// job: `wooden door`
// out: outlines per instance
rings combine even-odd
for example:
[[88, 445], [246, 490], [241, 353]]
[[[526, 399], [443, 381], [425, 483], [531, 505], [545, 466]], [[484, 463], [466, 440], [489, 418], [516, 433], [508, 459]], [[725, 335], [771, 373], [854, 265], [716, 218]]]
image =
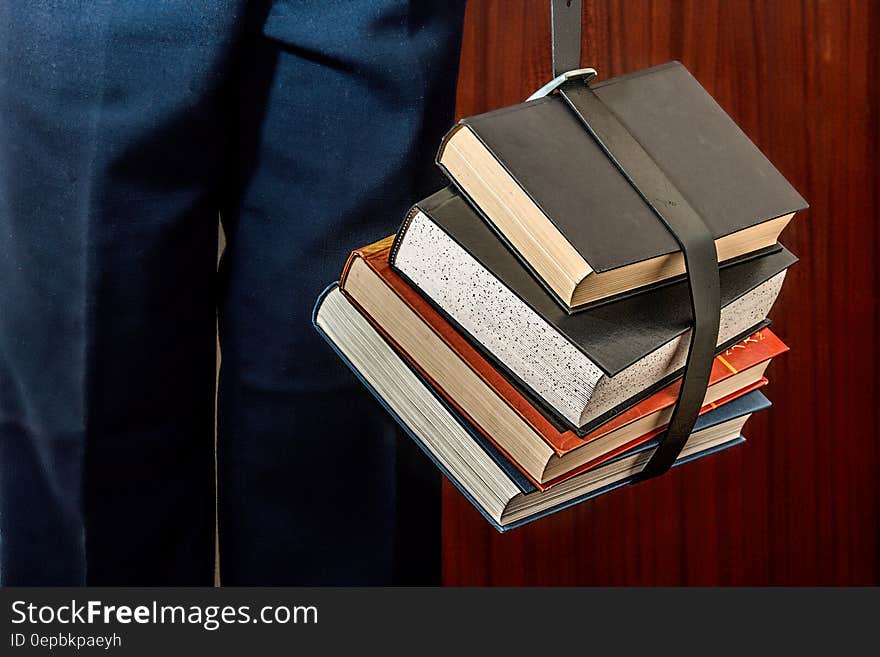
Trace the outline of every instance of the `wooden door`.
[[[746, 424], [747, 445], [668, 474], [663, 478], [605, 496], [506, 535], [497, 535], [452, 487], [445, 483], [443, 522], [444, 582], [448, 585], [553, 585], [878, 584], [880, 450], [878, 446], [878, 288], [880, 245], [880, 0], [584, 0], [582, 64], [596, 67], [602, 79], [675, 59], [682, 61], [812, 205], [784, 232], [783, 241], [799, 258], [772, 313], [773, 328], [793, 349], [770, 366], [768, 394], [775, 406]], [[469, 0], [458, 94], [458, 115], [464, 116], [519, 102], [550, 78], [549, 3], [545, 0]]]

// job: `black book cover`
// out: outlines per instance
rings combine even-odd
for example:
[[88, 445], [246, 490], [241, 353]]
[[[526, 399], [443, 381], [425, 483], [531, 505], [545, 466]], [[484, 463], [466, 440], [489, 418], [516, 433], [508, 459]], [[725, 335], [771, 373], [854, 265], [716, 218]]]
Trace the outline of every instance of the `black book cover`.
[[[678, 251], [676, 241], [595, 142], [561, 97], [551, 96], [461, 120], [469, 127], [596, 273]], [[807, 203], [696, 80], [679, 62], [673, 62], [590, 85], [597, 95], [635, 137], [706, 222], [716, 239], [748, 227], [807, 208]]]

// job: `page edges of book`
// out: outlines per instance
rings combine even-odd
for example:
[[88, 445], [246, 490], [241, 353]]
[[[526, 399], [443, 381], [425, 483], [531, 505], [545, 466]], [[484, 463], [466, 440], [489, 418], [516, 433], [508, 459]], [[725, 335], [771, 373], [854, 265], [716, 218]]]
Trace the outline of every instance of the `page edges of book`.
[[[539, 480], [539, 474], [555, 450], [521, 413], [518, 409], [513, 407], [477, 372], [452, 349], [435, 329], [422, 321], [406, 302], [375, 273], [363, 257], [363, 275], [377, 278], [377, 290], [387, 290], [387, 301], [395, 300], [404, 307], [406, 312], [413, 315], [413, 330], [424, 328], [423, 338], [429, 340], [436, 338], [440, 352], [451, 355], [447, 362], [455, 365], [461, 375], [469, 379], [471, 375], [479, 381], [478, 388], [484, 389], [504, 412], [499, 415], [489, 413], [482, 423], [472, 413], [480, 408], [476, 398], [472, 400], [470, 412], [462, 399], [453, 398], [447, 387], [430, 371], [426, 370], [426, 364], [417, 360], [407, 347], [389, 330], [394, 327], [384, 326], [381, 316], [385, 311], [383, 305], [363, 298], [361, 294], [351, 289], [354, 278], [361, 271], [356, 263], [340, 285], [343, 293], [380, 335], [393, 344], [398, 351], [451, 403], [501, 452], [519, 467], [520, 471], [537, 487], [543, 487]], [[512, 436], [520, 436], [524, 434], [531, 439], [513, 441]]]
[[[430, 449], [433, 442], [417, 435], [414, 430], [391, 405], [388, 399], [354, 362], [351, 354], [344, 351], [343, 341], [329, 329], [321, 314], [329, 299], [331, 304], [337, 300], [333, 298], [334, 291], [338, 290], [341, 297], [361, 318], [381, 340], [381, 336], [356, 307], [342, 294], [340, 289], [331, 285], [322, 296], [315, 308], [315, 326], [325, 339], [353, 372], [393, 417], [409, 436], [413, 439], [465, 496], [497, 529], [501, 530], [500, 522], [501, 508], [494, 512], [482, 505], [487, 501], [478, 502], [462, 481], [462, 473], [455, 475], [452, 471], [457, 469], [448, 457], [444, 458], [442, 454]], [[516, 486], [497, 465], [492, 462], [487, 454], [485, 468], [497, 468], [497, 480], [508, 480], [510, 485], [509, 496], [520, 493]], [[449, 414], [440, 401], [436, 400], [438, 412]], [[458, 426], [464, 435], [463, 442], [473, 440], [466, 430]], [[405, 379], [407, 374], [415, 378], [414, 372], [401, 370], [400, 375]], [[474, 469], [474, 465], [468, 465], [465, 459], [458, 465], [465, 468]], [[475, 469], [474, 473], [478, 480], [485, 481], [484, 476]], [[391, 356], [405, 366], [398, 355], [391, 351]], [[503, 504], [505, 495], [503, 494], [496, 499]], [[450, 415], [450, 424], [459, 422]], [[391, 347], [382, 341], [390, 351]], [[425, 385], [419, 381], [419, 385]]]

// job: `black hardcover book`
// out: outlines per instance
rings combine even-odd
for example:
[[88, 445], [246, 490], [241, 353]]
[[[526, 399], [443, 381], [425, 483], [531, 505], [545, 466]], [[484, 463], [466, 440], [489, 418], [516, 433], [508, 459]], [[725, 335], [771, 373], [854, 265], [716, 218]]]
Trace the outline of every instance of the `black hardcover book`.
[[[684, 266], [676, 241], [559, 96], [550, 96], [462, 120], [444, 139], [437, 162], [568, 312], [683, 275]], [[675, 62], [590, 85], [598, 97], [626, 127], [705, 221], [715, 237], [720, 263], [771, 247], [795, 212], [808, 207], [806, 202], [682, 65]]]
[[[682, 281], [570, 315], [560, 308], [460, 195], [448, 187], [418, 203], [409, 213], [392, 247], [389, 264], [496, 364], [511, 381], [526, 392], [546, 414], [583, 435], [678, 376], [686, 358], [692, 318], [687, 284]], [[721, 271], [721, 318], [719, 349], [764, 323], [789, 267], [797, 259], [781, 245], [770, 254], [732, 264]]]

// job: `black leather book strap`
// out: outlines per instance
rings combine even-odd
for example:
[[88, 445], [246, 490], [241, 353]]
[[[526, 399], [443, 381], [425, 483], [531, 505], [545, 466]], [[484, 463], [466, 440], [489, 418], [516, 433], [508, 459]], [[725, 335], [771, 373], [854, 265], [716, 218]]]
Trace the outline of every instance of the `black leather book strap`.
[[710, 379], [720, 322], [720, 287], [717, 255], [713, 236], [699, 215], [636, 139], [585, 83], [589, 76], [564, 82], [560, 75], [580, 68], [582, 1], [578, 0], [551, 0], [553, 85], [560, 83], [559, 92], [603, 150], [675, 238], [684, 257], [693, 318], [692, 332], [679, 395], [666, 433], [638, 479], [643, 480], [665, 473], [675, 462], [687, 442], [699, 415]]
[[580, 68], [581, 42], [581, 28], [582, 0], [551, 0], [551, 28], [553, 77], [555, 78], [565, 72]]
[[[559, 92], [611, 160], [669, 230], [679, 245], [684, 256], [694, 323], [679, 396], [665, 436], [638, 479], [643, 480], [666, 472], [676, 460], [689, 438], [699, 414], [708, 385], [717, 343], [720, 319], [720, 285], [716, 250], [713, 236], [699, 215], [651, 157], [620, 121], [583, 81], [574, 80], [561, 86]], [[583, 172], [585, 184], [589, 184], [588, 172]]]

